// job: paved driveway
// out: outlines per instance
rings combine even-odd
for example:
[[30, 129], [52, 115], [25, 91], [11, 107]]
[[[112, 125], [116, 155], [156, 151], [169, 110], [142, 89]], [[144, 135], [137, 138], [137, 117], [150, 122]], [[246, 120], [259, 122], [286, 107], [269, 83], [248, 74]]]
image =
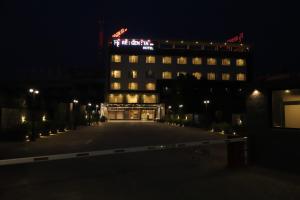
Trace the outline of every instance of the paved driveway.
[[170, 125], [158, 123], [121, 122], [119, 123], [104, 123], [99, 126], [93, 127], [83, 127], [78, 130], [64, 133], [39, 139], [35, 142], [11, 143], [0, 143], [0, 159], [9, 158], [46, 155], [52, 154], [67, 153], [115, 148], [150, 145], [169, 144], [175, 143], [196, 141], [208, 139], [220, 139], [225, 136], [208, 132], [195, 128], [170, 126]]

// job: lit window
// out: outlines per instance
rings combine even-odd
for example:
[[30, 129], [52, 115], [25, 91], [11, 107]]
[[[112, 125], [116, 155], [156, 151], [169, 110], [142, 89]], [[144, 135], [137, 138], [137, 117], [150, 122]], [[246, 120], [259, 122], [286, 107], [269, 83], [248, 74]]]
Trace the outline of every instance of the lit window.
[[128, 94], [126, 95], [127, 101], [127, 103], [138, 103], [138, 95], [136, 94]]
[[112, 57], [112, 62], [116, 63], [120, 63], [121, 61], [121, 55], [112, 55], [111, 59]]
[[123, 95], [121, 94], [110, 94], [109, 97], [109, 103], [123, 103]]
[[152, 94], [153, 95], [143, 95], [143, 103], [157, 103], [157, 99], [156, 95]]
[[111, 83], [111, 89], [116, 90], [122, 89], [121, 88], [121, 84], [118, 82], [115, 82]]
[[165, 79], [172, 79], [172, 73], [170, 72], [162, 72], [162, 78]]
[[246, 61], [243, 59], [237, 59], [236, 62], [236, 66], [245, 66], [246, 65]]
[[202, 59], [198, 57], [196, 57], [192, 59], [192, 64], [195, 65], [201, 65], [202, 63]]
[[214, 58], [207, 58], [207, 64], [210, 65], [217, 65], [217, 60]]
[[129, 56], [129, 63], [138, 63], [138, 56], [132, 55], [133, 56]]
[[236, 76], [236, 80], [241, 81], [245, 81], [246, 79], [246, 75], [243, 73], [238, 73]]
[[138, 88], [138, 84], [135, 82], [130, 82], [128, 85], [128, 89], [133, 90], [137, 90]]
[[149, 90], [155, 90], [155, 83], [147, 83], [146, 85], [146, 89]]
[[202, 76], [203, 75], [199, 72], [194, 72], [192, 75], [198, 80], [200, 80]]
[[172, 62], [172, 58], [169, 56], [164, 57], [162, 59], [162, 63], [165, 64], [171, 64]]
[[177, 58], [177, 64], [187, 64], [187, 58], [185, 57], [181, 57]]
[[136, 70], [132, 70], [130, 73], [130, 77], [134, 79], [137, 78], [137, 71]]
[[228, 73], [223, 73], [222, 76], [222, 80], [230, 80], [230, 74]]
[[[300, 117], [299, 119], [300, 113], [300, 90], [298, 89], [288, 89], [284, 90], [278, 90], [272, 91], [272, 115], [273, 127], [290, 128], [295, 128], [300, 129]], [[251, 97], [254, 98], [258, 98], [261, 93]]]
[[227, 66], [231, 65], [231, 62], [229, 58], [225, 58], [223, 59], [222, 60], [222, 65]]
[[111, 72], [111, 76], [114, 78], [121, 78], [121, 71], [119, 70], [112, 70]]
[[188, 74], [185, 72], [177, 72], [177, 76], [179, 77], [180, 76], [186, 76]]
[[151, 63], [151, 64], [155, 63], [155, 57], [153, 56], [146, 56], [146, 63]]
[[215, 80], [216, 78], [216, 77], [215, 73], [210, 72], [212, 73], [207, 73], [207, 79], [210, 80]]

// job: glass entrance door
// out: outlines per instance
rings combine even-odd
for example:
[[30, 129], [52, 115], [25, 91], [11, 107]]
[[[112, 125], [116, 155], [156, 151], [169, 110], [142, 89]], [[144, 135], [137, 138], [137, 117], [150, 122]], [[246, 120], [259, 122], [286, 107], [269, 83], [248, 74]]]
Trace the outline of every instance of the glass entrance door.
[[129, 112], [129, 119], [134, 120], [139, 120], [140, 118], [140, 111], [138, 110], [129, 110], [128, 114]]
[[141, 113], [141, 119], [144, 120], [154, 120], [155, 118], [155, 110], [142, 110]]

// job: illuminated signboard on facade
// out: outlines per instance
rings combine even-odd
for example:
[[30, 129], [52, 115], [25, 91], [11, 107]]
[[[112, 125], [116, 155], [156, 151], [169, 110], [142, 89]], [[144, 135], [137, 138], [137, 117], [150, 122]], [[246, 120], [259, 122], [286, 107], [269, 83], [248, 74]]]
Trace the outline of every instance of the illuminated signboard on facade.
[[118, 47], [140, 47], [144, 50], [154, 50], [154, 43], [151, 42], [151, 40], [135, 39], [114, 39], [113, 42], [113, 46]]
[[124, 34], [126, 32], [127, 32], [128, 29], [127, 28], [123, 28], [121, 29], [114, 34], [113, 33], [112, 38], [120, 38], [120, 36]]

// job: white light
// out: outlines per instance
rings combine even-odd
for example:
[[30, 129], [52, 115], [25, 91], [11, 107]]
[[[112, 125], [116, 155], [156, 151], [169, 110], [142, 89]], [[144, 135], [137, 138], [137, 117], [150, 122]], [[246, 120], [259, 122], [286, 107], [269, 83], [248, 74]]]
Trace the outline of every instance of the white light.
[[32, 93], [34, 92], [34, 89], [29, 89], [29, 92]]
[[90, 103], [88, 103], [88, 106], [92, 106], [92, 104]]
[[203, 103], [205, 104], [209, 104], [211, 102], [208, 100], [204, 100]]
[[256, 89], [255, 89], [252, 94], [253, 96], [257, 96], [260, 95], [260, 91]]
[[42, 121], [45, 122], [46, 120], [46, 116], [44, 114], [42, 117]]
[[74, 99], [73, 101], [75, 104], [79, 102], [78, 100]]
[[100, 107], [98, 106], [100, 105], [96, 105], [96, 108]]
[[285, 93], [290, 93], [290, 90], [285, 90]]
[[25, 123], [26, 121], [26, 116], [22, 115], [21, 118], [21, 123]]
[[39, 91], [37, 90], [34, 91], [35, 94], [39, 94]]
[[182, 108], [184, 106], [181, 104], [180, 103], [179, 108]]
[[168, 109], [171, 109], [172, 107], [173, 106], [168, 106]]

